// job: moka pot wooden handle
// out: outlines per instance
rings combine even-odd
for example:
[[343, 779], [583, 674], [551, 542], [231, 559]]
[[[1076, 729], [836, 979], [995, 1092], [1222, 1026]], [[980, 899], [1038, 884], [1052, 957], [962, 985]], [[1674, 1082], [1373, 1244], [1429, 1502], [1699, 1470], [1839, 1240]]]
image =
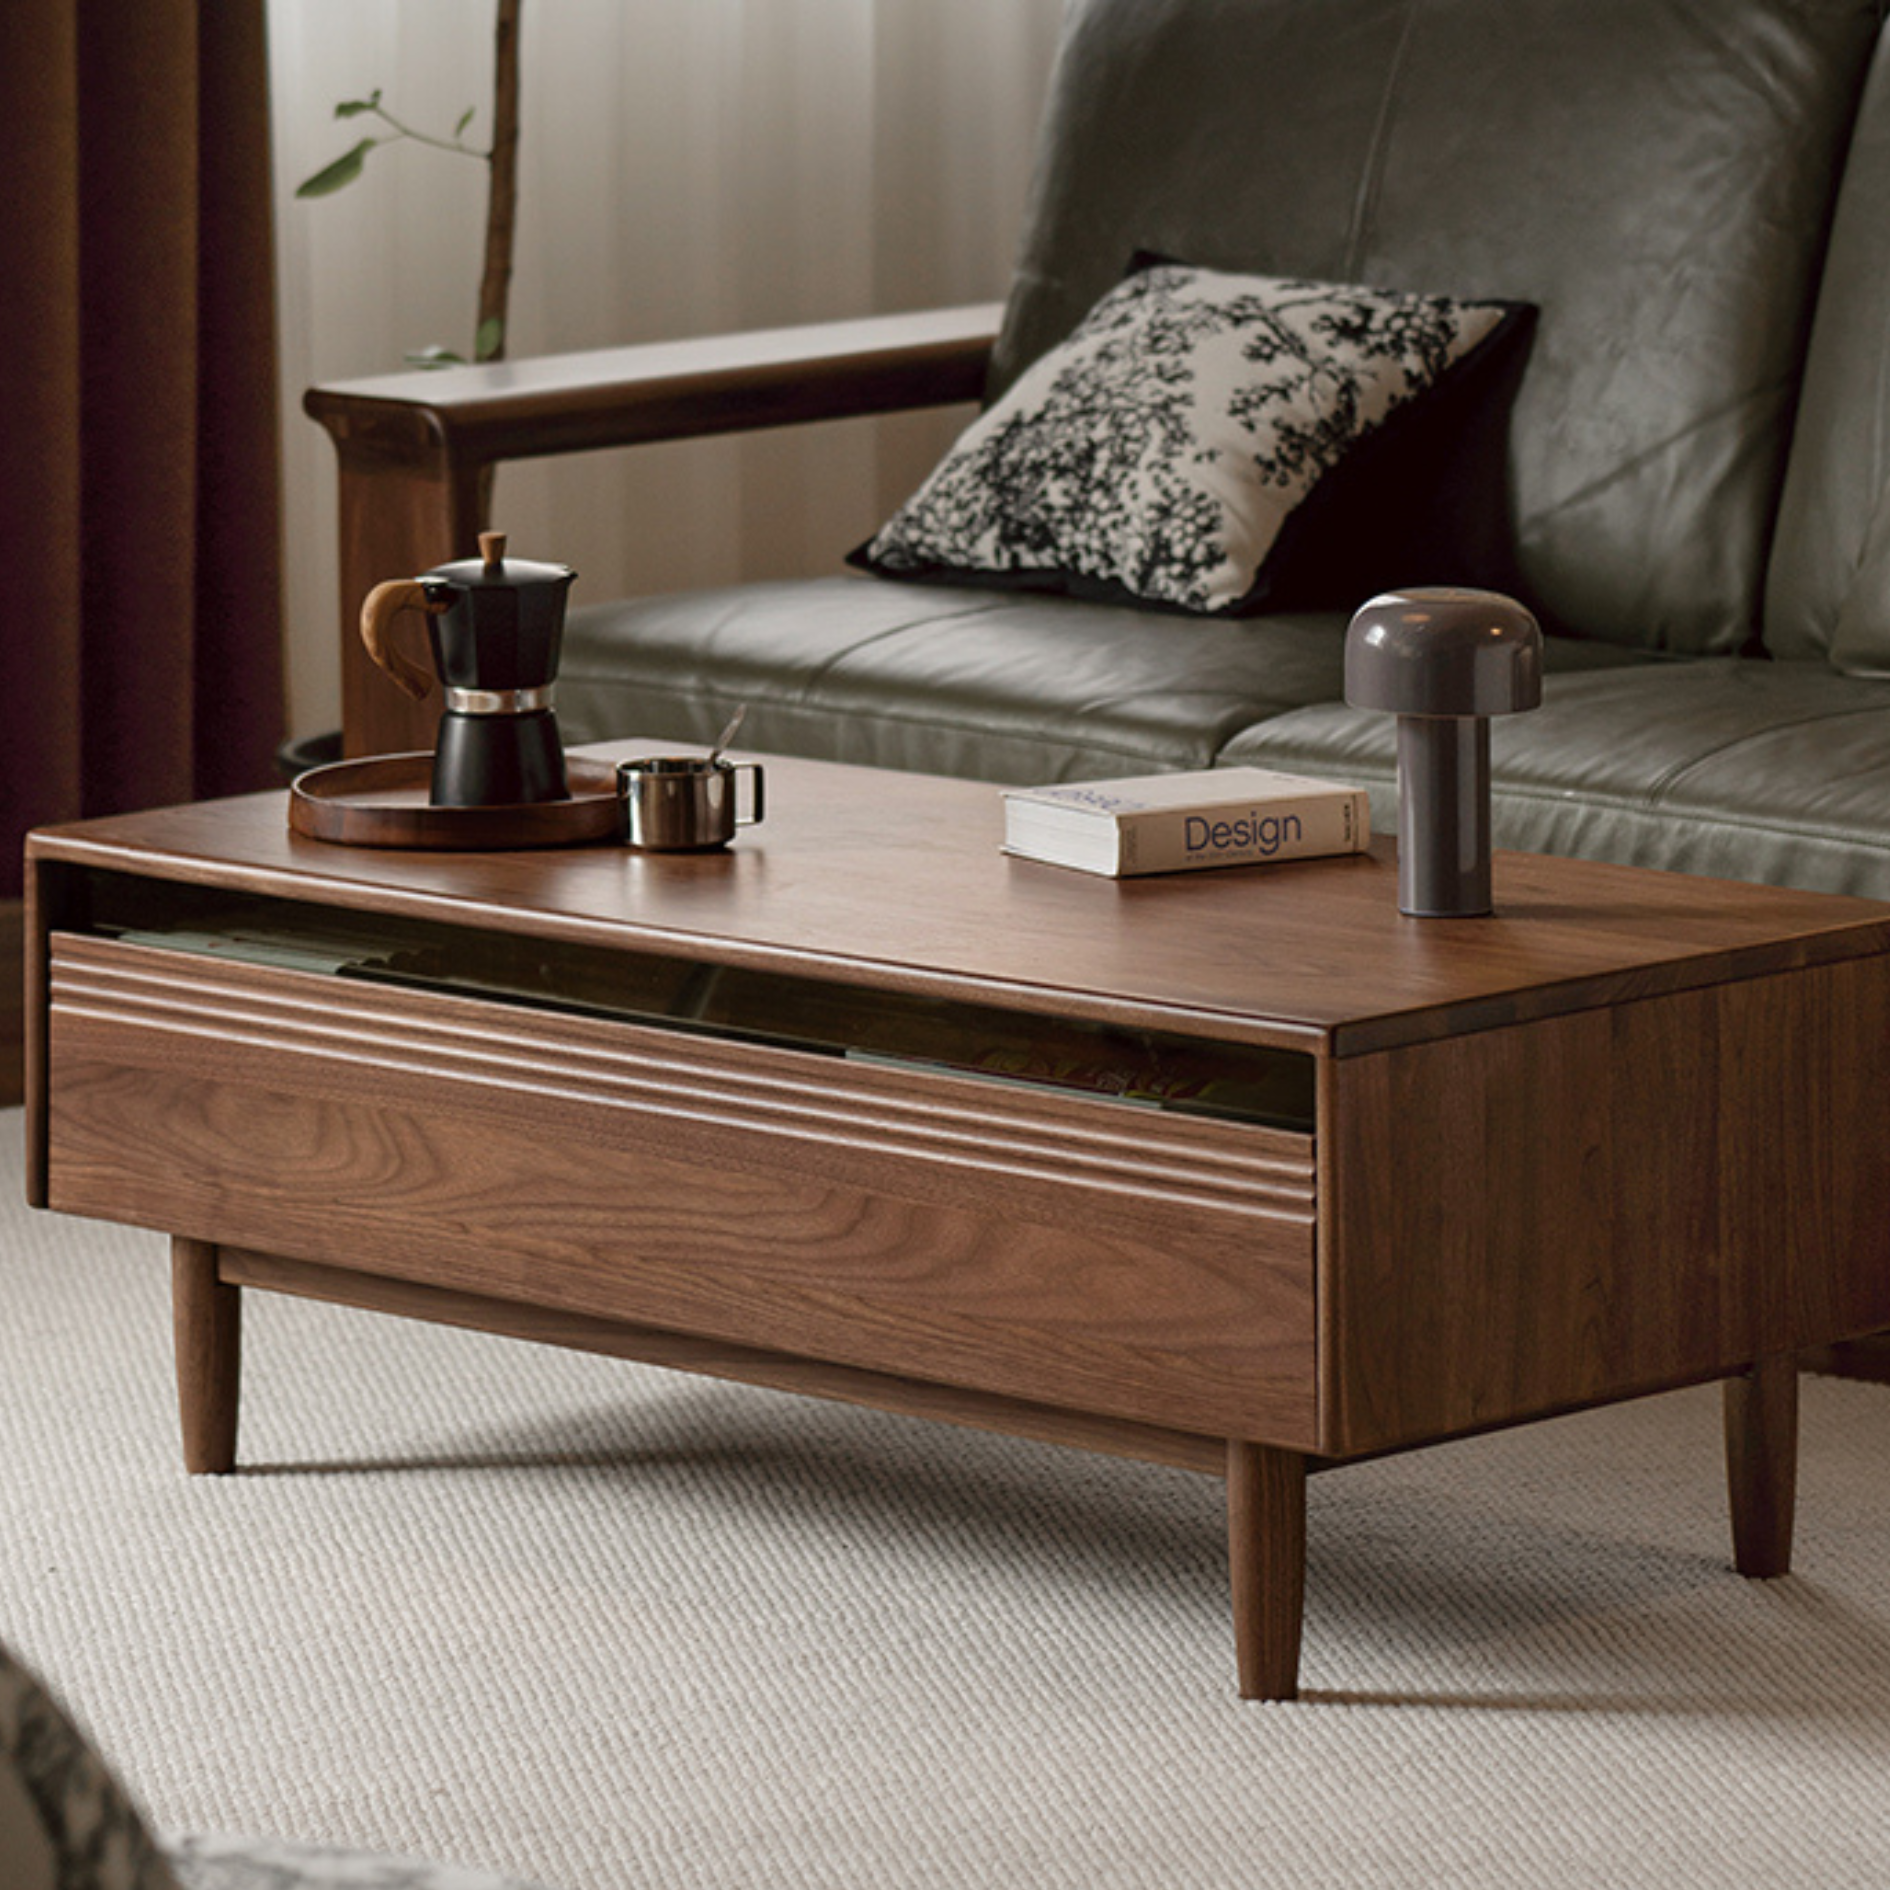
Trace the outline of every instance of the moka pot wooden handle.
[[425, 696], [433, 684], [433, 673], [394, 646], [391, 637], [394, 621], [402, 611], [417, 610], [436, 615], [448, 608], [448, 599], [434, 600], [421, 580], [401, 579], [381, 582], [368, 595], [362, 607], [360, 626], [363, 641], [374, 662], [409, 696], [417, 700]]

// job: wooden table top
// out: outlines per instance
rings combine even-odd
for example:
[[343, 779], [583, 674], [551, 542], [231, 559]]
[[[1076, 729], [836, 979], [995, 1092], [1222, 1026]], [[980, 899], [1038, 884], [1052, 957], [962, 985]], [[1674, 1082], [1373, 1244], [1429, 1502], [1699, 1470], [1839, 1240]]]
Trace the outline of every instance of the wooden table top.
[[[652, 855], [610, 845], [506, 854], [432, 853], [335, 846], [290, 833], [283, 790], [43, 829], [28, 842], [31, 858], [764, 968], [1339, 1056], [1890, 949], [1890, 904], [1573, 860], [1498, 852], [1494, 863], [1495, 917], [1412, 920], [1397, 911], [1395, 852], [1383, 838], [1362, 856], [1257, 865], [1118, 881], [1003, 855], [1001, 790], [988, 784], [767, 757], [768, 819], [719, 855]], [[584, 750], [598, 756], [659, 751], [647, 741]]]

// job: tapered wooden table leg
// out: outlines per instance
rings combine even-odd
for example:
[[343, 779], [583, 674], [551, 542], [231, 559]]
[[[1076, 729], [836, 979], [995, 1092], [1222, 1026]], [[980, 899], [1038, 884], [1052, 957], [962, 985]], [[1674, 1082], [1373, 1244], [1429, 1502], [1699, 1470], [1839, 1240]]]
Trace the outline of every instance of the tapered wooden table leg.
[[211, 1244], [174, 1237], [172, 1245], [174, 1347], [185, 1467], [190, 1473], [227, 1473], [235, 1466], [240, 1374], [240, 1289], [218, 1278], [218, 1249]]
[[1230, 1439], [1227, 1458], [1228, 1542], [1239, 1687], [1244, 1699], [1289, 1700], [1297, 1697], [1305, 1583], [1306, 1527], [1305, 1458], [1298, 1453]]
[[1795, 1356], [1776, 1353], [1759, 1359], [1749, 1370], [1724, 1382], [1724, 1411], [1727, 1463], [1735, 1564], [1739, 1572], [1755, 1579], [1785, 1575], [1790, 1569], [1794, 1520], [1797, 1454], [1798, 1372]]

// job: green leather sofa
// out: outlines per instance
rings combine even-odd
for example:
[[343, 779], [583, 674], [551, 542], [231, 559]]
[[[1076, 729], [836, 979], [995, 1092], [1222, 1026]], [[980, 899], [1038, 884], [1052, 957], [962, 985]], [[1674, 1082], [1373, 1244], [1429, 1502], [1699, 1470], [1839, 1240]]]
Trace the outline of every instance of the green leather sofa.
[[[1008, 590], [916, 585], [848, 572], [828, 578], [578, 608], [568, 630], [558, 708], [569, 740], [633, 732], [705, 742], [745, 702], [744, 747], [1013, 782], [1249, 762], [1369, 784], [1379, 827], [1395, 824], [1392, 724], [1342, 702], [1342, 643], [1351, 608], [1384, 583], [1459, 582], [1510, 591], [1531, 605], [1548, 633], [1544, 705], [1494, 726], [1497, 844], [1890, 897], [1890, 63], [1879, 5], [1862, 0], [1073, 0], [1054, 76], [1015, 282], [999, 320], [977, 310], [312, 390], [307, 402], [340, 448], [346, 588], [467, 551], [482, 467], [511, 456], [998, 393], [1075, 325], [1139, 249], [1222, 269], [1530, 302], [1539, 315], [1498, 423], [1414, 458], [1400, 484], [1347, 519], [1320, 583], [1290, 610], [1242, 618], [1194, 618]], [[348, 740], [354, 752], [393, 744], [351, 655]]]

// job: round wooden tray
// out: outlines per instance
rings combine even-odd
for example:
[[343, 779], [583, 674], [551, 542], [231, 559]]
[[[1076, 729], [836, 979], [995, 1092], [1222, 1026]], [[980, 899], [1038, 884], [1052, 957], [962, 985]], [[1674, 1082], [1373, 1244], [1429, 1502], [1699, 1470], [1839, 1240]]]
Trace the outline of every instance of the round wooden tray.
[[553, 802], [477, 807], [433, 806], [429, 801], [433, 755], [428, 751], [345, 761], [314, 768], [300, 775], [290, 787], [288, 814], [290, 829], [309, 838], [344, 845], [432, 850], [513, 850], [622, 840], [624, 822], [614, 765], [566, 757], [569, 798]]

